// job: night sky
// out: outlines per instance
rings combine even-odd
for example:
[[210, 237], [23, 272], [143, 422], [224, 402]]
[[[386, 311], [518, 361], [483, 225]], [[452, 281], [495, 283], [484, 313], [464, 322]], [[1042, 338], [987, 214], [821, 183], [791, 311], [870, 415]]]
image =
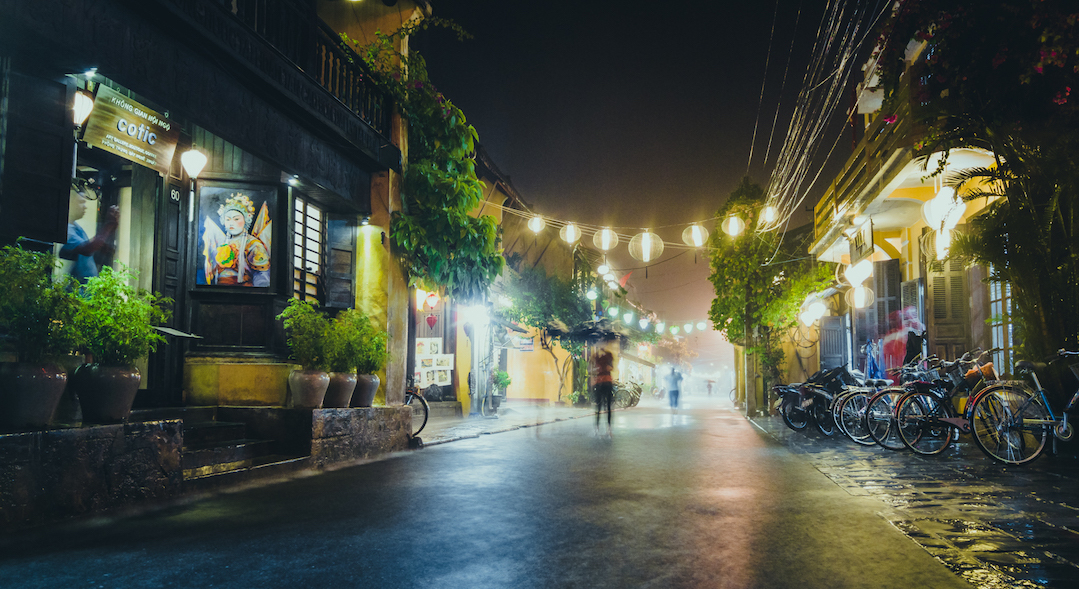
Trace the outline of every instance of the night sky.
[[[654, 227], [665, 241], [680, 242], [682, 229], [691, 222], [710, 219], [747, 170], [755, 120], [760, 104], [760, 120], [750, 176], [764, 186], [786, 130], [824, 9], [824, 0], [777, 0], [758, 2], [513, 2], [502, 0], [431, 0], [435, 16], [453, 19], [475, 37], [461, 42], [444, 30], [415, 37], [412, 45], [426, 58], [431, 81], [466, 114], [493, 160], [537, 213], [567, 221], [622, 227], [619, 233], [637, 233], [636, 228]], [[670, 249], [656, 267], [635, 270], [627, 285], [631, 296], [672, 324], [705, 319], [713, 292], [706, 258]], [[730, 364], [720, 338], [694, 332], [689, 343], [701, 353], [697, 369]], [[611, 265], [624, 272], [641, 266], [620, 243]], [[831, 160], [841, 164], [850, 154], [850, 139], [841, 141]], [[763, 161], [774, 116], [778, 114], [770, 161]], [[831, 176], [826, 175], [804, 204], [813, 205]], [[765, 68], [773, 19], [776, 24], [769, 65]], [[784, 93], [779, 91], [791, 55]], [[760, 91], [768, 71], [763, 104]]]

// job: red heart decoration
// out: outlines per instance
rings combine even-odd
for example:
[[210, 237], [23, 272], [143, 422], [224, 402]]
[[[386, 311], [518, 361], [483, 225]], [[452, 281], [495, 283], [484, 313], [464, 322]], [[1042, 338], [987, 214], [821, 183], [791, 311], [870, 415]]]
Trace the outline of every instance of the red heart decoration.
[[429, 327], [429, 328], [433, 328], [435, 325], [437, 321], [437, 316], [433, 314], [431, 314], [426, 317], [426, 321]]

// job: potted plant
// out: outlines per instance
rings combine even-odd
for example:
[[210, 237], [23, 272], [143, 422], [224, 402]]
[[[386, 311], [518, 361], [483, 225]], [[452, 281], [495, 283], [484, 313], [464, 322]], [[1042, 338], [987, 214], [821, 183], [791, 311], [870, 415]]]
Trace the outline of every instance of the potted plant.
[[507, 372], [502, 370], [497, 370], [492, 373], [492, 382], [494, 389], [502, 394], [504, 394], [506, 390], [512, 381]]
[[298, 299], [291, 299], [287, 307], [277, 318], [283, 320], [292, 359], [301, 366], [300, 370], [291, 371], [288, 381], [294, 407], [316, 408], [321, 407], [329, 384], [327, 346], [330, 334], [330, 322], [317, 308], [317, 303]]
[[73, 319], [81, 349], [87, 353], [87, 362], [76, 370], [71, 380], [82, 408], [84, 421], [94, 423], [121, 422], [128, 417], [141, 380], [141, 375], [134, 363], [154, 350], [166, 338], [153, 326], [169, 319], [172, 300], [132, 285], [137, 279], [137, 273], [120, 263], [119, 268], [103, 267], [99, 275], [90, 278], [79, 290], [80, 303]]
[[0, 425], [13, 428], [40, 428], [50, 425], [67, 383], [67, 374], [55, 361], [55, 357], [70, 353], [75, 347], [76, 335], [71, 322], [78, 304], [72, 290], [73, 281], [68, 276], [53, 281], [53, 273], [58, 263], [52, 254], [26, 251], [18, 247], [6, 246], [0, 250], [0, 328], [12, 342], [18, 362], [0, 363]]
[[388, 357], [387, 344], [387, 333], [365, 318], [361, 328], [361, 343], [356, 370], [358, 374], [357, 393], [354, 397], [354, 406], [371, 407], [380, 384], [380, 380], [376, 373], [383, 369]]
[[327, 348], [330, 380], [323, 406], [339, 408], [349, 407], [357, 384], [356, 368], [362, 359], [365, 331], [370, 324], [363, 312], [356, 309], [349, 309], [339, 313], [330, 326]]

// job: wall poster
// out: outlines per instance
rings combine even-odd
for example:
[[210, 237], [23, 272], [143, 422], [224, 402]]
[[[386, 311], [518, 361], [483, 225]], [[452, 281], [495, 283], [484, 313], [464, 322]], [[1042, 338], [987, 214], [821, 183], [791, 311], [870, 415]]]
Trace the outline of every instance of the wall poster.
[[270, 211], [276, 211], [277, 188], [269, 186], [215, 183], [200, 185], [198, 205], [199, 242], [195, 283], [202, 285], [220, 285], [258, 287], [270, 286], [272, 223]]
[[424, 356], [438, 355], [442, 353], [442, 338], [416, 338], [416, 345], [415, 353], [417, 357]]

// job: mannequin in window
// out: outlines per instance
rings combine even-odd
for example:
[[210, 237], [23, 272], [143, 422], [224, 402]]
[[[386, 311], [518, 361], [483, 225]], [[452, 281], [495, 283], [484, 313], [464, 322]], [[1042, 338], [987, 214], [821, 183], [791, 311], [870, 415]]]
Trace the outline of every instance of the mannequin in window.
[[96, 195], [90, 187], [80, 179], [72, 182], [69, 204], [69, 219], [67, 240], [60, 250], [58, 257], [75, 262], [70, 272], [80, 283], [84, 283], [90, 278], [98, 275], [100, 269], [94, 257], [96, 253], [112, 249], [111, 238], [118, 225], [120, 212], [118, 207], [114, 205], [107, 210], [105, 222], [91, 239], [86, 232], [77, 221], [84, 217], [90, 201], [96, 201]]
[[269, 286], [271, 224], [265, 202], [255, 220], [255, 207], [248, 196], [234, 192], [218, 209], [220, 227], [207, 216], [204, 221], [203, 251], [207, 284], [252, 286], [263, 287]]

